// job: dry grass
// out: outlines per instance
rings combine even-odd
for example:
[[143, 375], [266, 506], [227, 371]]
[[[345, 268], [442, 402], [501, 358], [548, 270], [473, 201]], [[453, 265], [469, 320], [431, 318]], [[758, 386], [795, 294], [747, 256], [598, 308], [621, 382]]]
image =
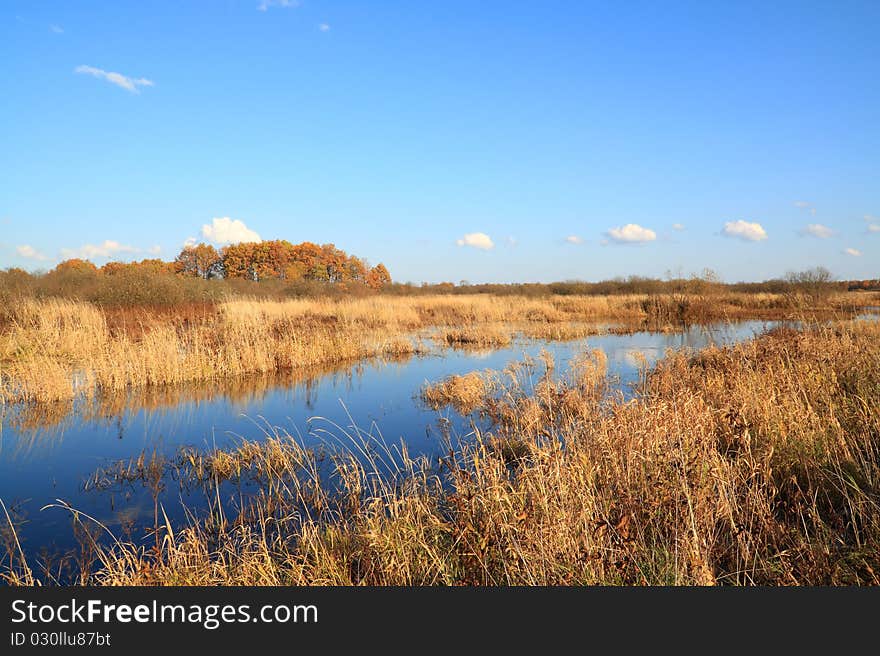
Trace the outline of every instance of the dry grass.
[[[514, 332], [547, 339], [566, 339], [596, 331], [595, 321], [623, 322], [629, 326], [697, 320], [802, 316], [805, 310], [800, 296], [732, 293], [707, 296], [526, 297], [477, 295], [345, 298], [278, 301], [236, 299], [216, 304], [191, 304], [175, 309], [101, 309], [84, 301], [20, 299], [4, 309], [0, 338], [0, 401], [45, 403], [68, 400], [82, 392], [119, 392], [133, 388], [217, 380], [252, 374], [295, 370], [375, 356], [400, 356], [420, 350], [416, 337], [438, 327], [440, 343], [481, 348], [505, 346]], [[842, 294], [826, 298], [813, 312], [842, 312], [855, 304], [876, 302], [867, 294]]]
[[449, 399], [467, 398], [497, 420], [491, 433], [477, 434], [442, 461], [442, 468], [375, 443], [359, 457], [339, 453], [329, 473], [322, 473], [315, 457], [286, 435], [275, 434], [232, 451], [193, 455], [188, 467], [203, 478], [248, 475], [259, 489], [232, 517], [214, 506], [187, 527], [157, 526], [158, 549], [120, 542], [98, 550], [99, 567], [86, 579], [88, 583], [138, 585], [326, 585], [541, 584], [814, 585], [880, 584], [880, 324], [844, 323], [801, 331], [779, 330], [745, 344], [670, 356], [650, 372], [635, 400], [610, 397], [604, 387], [604, 357], [587, 353], [566, 378], [551, 378], [552, 362], [522, 364], [492, 376], [493, 385], [450, 383]]
[[[534, 323], [521, 326], [519, 331], [525, 338], [549, 341], [569, 341], [597, 335], [609, 329], [609, 327], [595, 323], [565, 322], [557, 323]], [[628, 322], [628, 326], [634, 331], [637, 325], [633, 322]]]
[[357, 360], [375, 356], [401, 356], [419, 351], [419, 344], [408, 337], [410, 329], [404, 316], [379, 310], [368, 301], [339, 304], [312, 301], [270, 302], [233, 301], [220, 305], [215, 312], [196, 318], [141, 317], [137, 324], [115, 322], [112, 328], [105, 313], [90, 304], [57, 300], [41, 302], [26, 300], [16, 309], [12, 322], [0, 336], [0, 395], [6, 402], [55, 402], [73, 398], [79, 391], [123, 392], [136, 387], [170, 385], [284, 371], [302, 371], [323, 365]]
[[511, 334], [502, 327], [491, 326], [479, 326], [461, 329], [448, 329], [435, 336], [435, 340], [447, 345], [463, 348], [472, 348], [481, 349], [506, 346], [510, 344], [512, 340]]
[[454, 375], [438, 383], [425, 386], [421, 393], [421, 397], [428, 406], [436, 410], [446, 406], [452, 406], [462, 414], [469, 414], [482, 405], [494, 383], [492, 372], [472, 372], [464, 375]]

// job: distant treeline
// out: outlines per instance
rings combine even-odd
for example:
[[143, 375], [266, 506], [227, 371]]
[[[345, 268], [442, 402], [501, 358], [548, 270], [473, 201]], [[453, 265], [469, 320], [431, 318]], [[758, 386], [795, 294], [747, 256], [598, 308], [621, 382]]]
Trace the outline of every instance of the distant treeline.
[[788, 274], [783, 278], [759, 282], [722, 283], [711, 270], [689, 277], [670, 277], [663, 279], [634, 276], [596, 282], [572, 281], [548, 283], [497, 284], [472, 284], [466, 281], [435, 283], [395, 283], [382, 263], [371, 268], [362, 260], [328, 244], [321, 246], [307, 242], [296, 245], [281, 241], [231, 245], [219, 251], [205, 244], [185, 248], [172, 263], [153, 258], [129, 263], [111, 262], [99, 267], [86, 260], [72, 259], [61, 263], [48, 272], [30, 273], [18, 268], [0, 270], [0, 304], [22, 297], [45, 298], [73, 298], [110, 306], [212, 303], [230, 296], [248, 296], [277, 299], [325, 296], [362, 296], [376, 293], [398, 295], [445, 294], [482, 294], [531, 296], [600, 295], [719, 294], [724, 292], [822, 295], [845, 291], [880, 291], [880, 280], [835, 281], [828, 270], [818, 268]]
[[390, 275], [383, 263], [370, 267], [365, 260], [328, 244], [321, 245], [305, 242], [296, 245], [284, 240], [230, 245], [219, 250], [207, 244], [187, 245], [171, 263], [157, 258], [131, 262], [109, 262], [100, 267], [88, 260], [76, 258], [63, 261], [47, 272], [29, 273], [18, 267], [0, 271], [0, 303], [18, 297], [59, 297], [85, 300], [104, 305], [171, 305], [185, 303], [213, 302], [232, 295], [282, 298], [287, 297], [330, 295], [362, 295], [376, 292], [393, 283]]
[[184, 247], [172, 264], [172, 270], [176, 273], [200, 278], [241, 279], [257, 282], [272, 279], [296, 282], [301, 280], [332, 283], [360, 283], [376, 290], [391, 282], [391, 277], [385, 266], [381, 263], [371, 268], [366, 261], [337, 248], [332, 244], [319, 245], [309, 242], [303, 242], [295, 245], [285, 240], [267, 241], [229, 245], [218, 251], [212, 246], [204, 243]]
[[755, 294], [762, 293], [778, 294], [795, 293], [819, 294], [848, 291], [880, 291], [880, 279], [859, 281], [834, 281], [832, 274], [826, 269], [818, 267], [804, 271], [787, 273], [785, 277], [759, 282], [723, 283], [714, 272], [708, 271], [688, 277], [670, 277], [663, 279], [638, 276], [621, 277], [597, 282], [573, 281], [546, 283], [473, 284], [466, 281], [431, 284], [396, 283], [385, 289], [387, 293], [409, 294], [428, 293], [516, 295], [531, 296], [560, 295], [605, 295], [706, 294], [730, 292]]

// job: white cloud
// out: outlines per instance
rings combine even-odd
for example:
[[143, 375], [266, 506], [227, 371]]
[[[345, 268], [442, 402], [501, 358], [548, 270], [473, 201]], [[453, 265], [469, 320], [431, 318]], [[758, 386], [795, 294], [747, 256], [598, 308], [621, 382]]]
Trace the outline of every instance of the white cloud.
[[816, 209], [810, 202], [806, 201], [795, 201], [794, 206], [800, 209], [804, 209], [808, 211], [812, 216], [816, 216]]
[[30, 245], [25, 244], [16, 247], [16, 252], [19, 256], [30, 259], [41, 260], [45, 260], [49, 258]]
[[803, 234], [813, 236], [820, 239], [826, 239], [832, 237], [834, 234], [834, 230], [821, 224], [808, 224], [802, 231]]
[[189, 248], [194, 246], [197, 245], [198, 241], [197, 237], [191, 236], [186, 239], [183, 244], [183, 248]]
[[259, 242], [262, 240], [258, 233], [248, 228], [243, 221], [226, 217], [220, 218], [213, 218], [211, 224], [206, 224], [202, 226], [201, 231], [202, 236], [211, 242], [220, 245], [224, 245], [236, 243]]
[[321, 23], [318, 28], [321, 32], [326, 32], [330, 31], [331, 28], [329, 24], [325, 23]]
[[766, 240], [768, 236], [764, 228], [758, 222], [749, 222], [742, 220], [726, 223], [722, 232], [725, 236], [737, 238], [747, 241], [759, 241]]
[[62, 34], [64, 33], [64, 29], [60, 26], [56, 24], [52, 24], [48, 27], [50, 31], [56, 34]]
[[864, 220], [867, 224], [867, 233], [880, 233], [880, 218], [870, 215], [864, 215]]
[[844, 254], [855, 257], [860, 257], [862, 254], [862, 252], [854, 248], [846, 248], [843, 252]]
[[135, 94], [141, 93], [139, 87], [147, 86], [151, 87], [154, 86], [154, 82], [145, 78], [132, 78], [116, 72], [110, 72], [90, 66], [82, 65], [75, 68], [74, 72], [78, 74], [87, 74], [107, 81]]
[[656, 240], [656, 233], [652, 230], [648, 229], [636, 224], [627, 224], [627, 225], [610, 229], [607, 233], [608, 237], [616, 242], [623, 243], [642, 243]]
[[136, 253], [140, 250], [129, 245], [125, 245], [113, 240], [106, 240], [98, 245], [86, 244], [76, 249], [61, 249], [61, 256], [67, 259], [74, 258], [90, 259], [93, 258], [109, 258], [121, 253]]
[[677, 231], [681, 231], [685, 230], [685, 226], [680, 223], [676, 223], [672, 225], [672, 228]]
[[258, 5], [257, 9], [264, 12], [273, 7], [280, 8], [297, 8], [300, 4], [299, 0], [262, 0]]
[[582, 244], [583, 240], [580, 236], [574, 235], [566, 236], [564, 241], [570, 244]]
[[456, 241], [456, 243], [459, 247], [466, 246], [476, 248], [482, 250], [490, 250], [494, 248], [494, 244], [489, 236], [484, 233], [478, 232], [466, 234], [461, 238]]

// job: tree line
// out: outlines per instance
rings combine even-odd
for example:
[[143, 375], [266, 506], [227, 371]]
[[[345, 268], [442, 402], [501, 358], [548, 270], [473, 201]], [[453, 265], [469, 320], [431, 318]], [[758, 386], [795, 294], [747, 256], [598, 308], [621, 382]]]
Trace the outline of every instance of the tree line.
[[127, 262], [110, 261], [99, 268], [89, 260], [74, 258], [61, 262], [48, 273], [76, 278], [97, 275], [118, 276], [128, 274], [161, 275], [168, 274], [205, 279], [237, 279], [257, 282], [271, 280], [278, 280], [293, 283], [304, 281], [318, 283], [355, 283], [377, 290], [392, 283], [388, 269], [381, 262], [371, 268], [364, 259], [347, 253], [333, 244], [318, 245], [310, 242], [304, 242], [295, 245], [285, 240], [274, 240], [255, 243], [244, 243], [229, 245], [219, 250], [206, 243], [185, 246], [172, 262], [156, 259]]
[[308, 241], [297, 244], [284, 240], [273, 240], [260, 242], [232, 244], [224, 247], [219, 251], [209, 244], [187, 245], [178, 255], [172, 264], [175, 273], [207, 279], [216, 278], [235, 278], [256, 281], [272, 279], [294, 282], [302, 280], [331, 283], [360, 283], [374, 289], [378, 289], [391, 283], [391, 277], [386, 267], [381, 263], [371, 268], [365, 260], [347, 253], [331, 244], [318, 245]]

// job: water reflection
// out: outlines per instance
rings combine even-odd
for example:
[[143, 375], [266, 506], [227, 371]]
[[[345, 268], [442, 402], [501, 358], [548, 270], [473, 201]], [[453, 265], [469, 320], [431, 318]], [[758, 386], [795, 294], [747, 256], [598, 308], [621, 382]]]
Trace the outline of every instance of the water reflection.
[[[646, 366], [651, 366], [670, 349], [698, 348], [744, 340], [776, 324], [766, 322], [748, 322], [661, 333], [609, 334], [559, 342], [520, 338], [504, 349], [473, 351], [450, 350], [395, 361], [373, 360], [350, 366], [200, 383], [182, 388], [148, 388], [122, 395], [48, 406], [5, 409], [0, 436], [0, 497], [28, 521], [18, 531], [29, 554], [51, 545], [64, 549], [74, 539], [66, 513], [38, 510], [59, 497], [115, 528], [151, 519], [154, 507], [147, 491], [131, 489], [122, 494], [110, 495], [83, 492], [83, 481], [92, 471], [113, 461], [130, 459], [142, 453], [174, 454], [183, 446], [206, 448], [229, 446], [241, 439], [261, 439], [263, 427], [279, 426], [306, 441], [320, 442], [353, 426], [382, 435], [388, 444], [405, 442], [410, 454], [441, 454], [448, 431], [465, 436], [470, 429], [470, 418], [430, 411], [416, 398], [423, 384], [449, 376], [487, 368], [500, 370], [513, 361], [537, 357], [545, 349], [556, 359], [555, 375], [564, 375], [571, 359], [586, 350], [601, 349], [607, 354], [609, 374], [626, 392]], [[181, 504], [194, 502], [171, 491], [162, 503], [172, 521], [185, 520]]]
[[0, 442], [0, 459], [43, 458], [69, 433], [77, 437], [84, 426], [108, 434], [113, 433], [121, 441], [131, 431], [153, 434], [186, 433], [206, 415], [222, 409], [233, 415], [249, 414], [271, 400], [273, 404], [291, 403], [312, 412], [317, 408], [319, 389], [329, 386], [346, 393], [353, 392], [368, 367], [404, 365], [412, 356], [333, 366], [313, 367], [297, 371], [256, 375], [216, 381], [202, 381], [182, 386], [149, 387], [133, 389], [123, 394], [102, 394], [95, 397], [49, 404], [11, 406], [4, 411], [3, 425], [8, 435], [11, 431], [16, 448]]

